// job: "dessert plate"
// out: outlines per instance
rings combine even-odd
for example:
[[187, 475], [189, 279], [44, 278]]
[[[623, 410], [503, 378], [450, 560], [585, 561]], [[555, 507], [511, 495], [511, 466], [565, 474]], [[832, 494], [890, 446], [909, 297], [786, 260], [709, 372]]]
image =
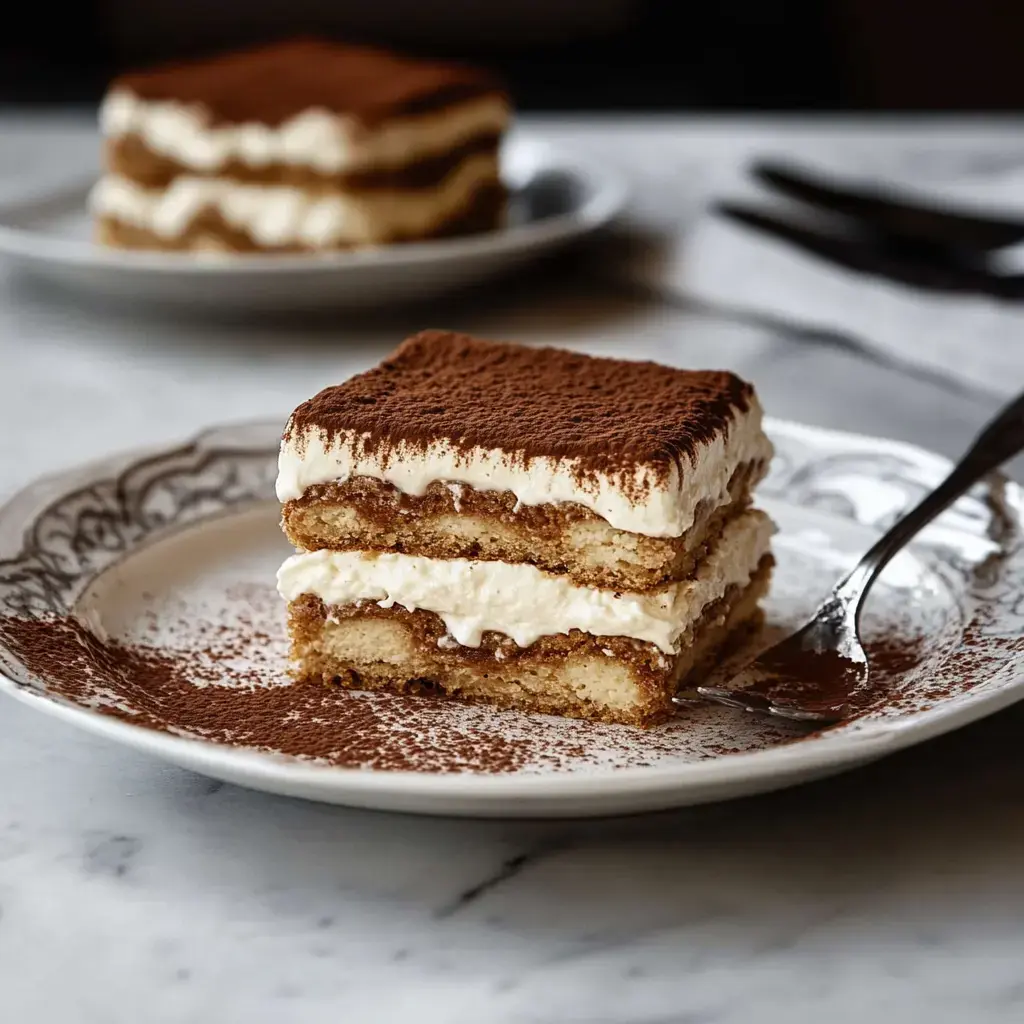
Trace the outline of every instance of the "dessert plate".
[[586, 236], [609, 222], [620, 210], [627, 194], [624, 185], [606, 170], [562, 155], [537, 141], [513, 134], [502, 149], [502, 175], [511, 192], [509, 223], [503, 230], [461, 238], [393, 245], [353, 252], [278, 256], [162, 253], [117, 250], [93, 243], [86, 202], [92, 178], [66, 189], [55, 189], [26, 202], [0, 208], [0, 250], [26, 271], [77, 291], [130, 302], [241, 312], [292, 311], [370, 307], [429, 298], [491, 278]]
[[[423, 813], [487, 816], [579, 816], [646, 811], [735, 797], [780, 788], [848, 769], [966, 724], [1024, 697], [1024, 491], [1001, 479], [960, 501], [887, 569], [868, 603], [867, 628], [880, 694], [877, 705], [857, 720], [818, 733], [713, 706], [697, 707], [650, 731], [463, 706], [424, 697], [396, 697], [287, 685], [282, 608], [271, 582], [286, 549], [271, 496], [280, 423], [258, 423], [212, 429], [184, 447], [119, 456], [39, 482], [16, 496], [0, 513], [0, 686], [18, 700], [86, 729], [198, 772], [254, 788], [333, 803]], [[884, 525], [946, 474], [947, 461], [908, 445], [777, 422], [768, 425], [778, 452], [762, 501], [780, 526], [775, 545], [778, 566], [763, 643], [803, 619], [840, 572], [854, 561]]]

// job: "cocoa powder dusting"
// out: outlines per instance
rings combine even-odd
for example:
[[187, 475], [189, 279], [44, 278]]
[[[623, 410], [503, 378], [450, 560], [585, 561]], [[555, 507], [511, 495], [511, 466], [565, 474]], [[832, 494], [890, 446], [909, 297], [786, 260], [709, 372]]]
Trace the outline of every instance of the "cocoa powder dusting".
[[[911, 671], [922, 662], [925, 655], [922, 639], [893, 633], [865, 644], [869, 669], [867, 685], [863, 685], [861, 666], [836, 652], [791, 652], [774, 661], [769, 657], [758, 659], [758, 670], [764, 674], [751, 683], [750, 691], [768, 696], [775, 702], [793, 704], [810, 712], [828, 714], [845, 723], [870, 713], [899, 706], [903, 698], [902, 687]], [[914, 687], [914, 699], [920, 698], [920, 688]]]
[[[987, 681], [994, 659], [992, 652], [996, 647], [1008, 652], [1024, 652], [1024, 638], [978, 637], [976, 621], [968, 625], [958, 646], [945, 654], [940, 666], [932, 664], [936, 652], [930, 648], [928, 639], [920, 635], [905, 635], [898, 632], [876, 637], [865, 644], [870, 670], [869, 685], [865, 690], [852, 693], [842, 691], [841, 686], [822, 686], [818, 696], [822, 703], [848, 703], [848, 712], [840, 724], [812, 731], [809, 735], [847, 725], [854, 720], [872, 715], [891, 716], [923, 711], [935, 705], [969, 692], [979, 683]], [[793, 693], [797, 698], [808, 695]]]
[[639, 463], [649, 467], [657, 477], [693, 460], [701, 447], [727, 432], [738, 413], [750, 409], [754, 388], [728, 371], [684, 371], [652, 363], [600, 358], [562, 350], [479, 340], [460, 333], [432, 330], [411, 337], [377, 367], [321, 392], [295, 409], [284, 436], [298, 439], [318, 431], [331, 438], [349, 430], [365, 436], [364, 447], [386, 463], [400, 444], [405, 451], [447, 439], [456, 449], [478, 447], [506, 452], [511, 460], [526, 465], [531, 458], [547, 456], [575, 460], [580, 483], [585, 486], [595, 473], [622, 473], [621, 485], [627, 493], [638, 487], [633, 472]]
[[[502, 711], [437, 698], [353, 692], [316, 683], [294, 683], [286, 676], [284, 654], [287, 648], [280, 606], [272, 586], [240, 582], [223, 591], [223, 618], [180, 603], [142, 611], [130, 639], [101, 640], [75, 618], [23, 619], [0, 617], [0, 644], [55, 696], [145, 728], [347, 768], [444, 773], [554, 772], [663, 765], [753, 751], [812, 738], [823, 731], [775, 719], [738, 714], [711, 704], [687, 709], [669, 723], [649, 730]], [[904, 715], [957, 696], [990, 677], [993, 662], [1003, 653], [1024, 652], [1024, 637], [983, 637], [984, 621], [971, 621], [963, 635], [940, 642], [892, 619], [882, 628], [872, 628], [866, 644], [872, 671], [870, 692], [854, 707], [852, 718]], [[778, 630], [792, 628], [777, 623], [736, 658], [734, 667], [748, 659]]]
[[533, 757], [529, 743], [488, 731], [459, 728], [446, 720], [445, 704], [429, 699], [350, 693], [321, 685], [280, 682], [268, 686], [253, 668], [233, 669], [232, 659], [248, 659], [262, 638], [216, 627], [216, 642], [194, 652], [99, 640], [74, 618], [42, 620], [0, 619], [0, 639], [32, 673], [45, 681], [52, 692], [76, 703], [99, 703], [98, 711], [151, 729], [285, 754], [343, 767], [409, 771], [497, 773], [515, 771]]
[[917, 707], [921, 696], [920, 682], [915, 678], [911, 688], [906, 684], [913, 671], [924, 664], [929, 651], [925, 638], [918, 634], [909, 635], [893, 632], [875, 637], [865, 643], [869, 666], [869, 686], [865, 692], [852, 694], [849, 699], [851, 708], [850, 718], [862, 717], [872, 712], [898, 709], [907, 698]]
[[287, 647], [280, 606], [272, 587], [238, 583], [224, 591], [227, 620], [173, 602], [141, 611], [130, 640], [100, 640], [75, 618], [36, 620], [0, 618], [0, 643], [55, 696], [145, 728], [349, 768], [444, 773], [566, 772], [602, 768], [642, 767], [680, 760], [702, 760], [729, 751], [755, 750], [792, 740], [794, 732], [783, 723], [730, 715], [709, 704], [650, 730], [495, 709], [427, 696], [358, 693], [317, 683], [294, 683], [286, 676], [284, 655]]
[[414, 60], [371, 48], [340, 44], [314, 38], [303, 38], [205, 59], [191, 60], [118, 77], [111, 88], [128, 90], [144, 100], [199, 105], [209, 114], [212, 124], [256, 122], [274, 127], [310, 109], [325, 109], [351, 117], [370, 127], [390, 117], [416, 115], [494, 92], [502, 95], [502, 86], [491, 72], [455, 64]]

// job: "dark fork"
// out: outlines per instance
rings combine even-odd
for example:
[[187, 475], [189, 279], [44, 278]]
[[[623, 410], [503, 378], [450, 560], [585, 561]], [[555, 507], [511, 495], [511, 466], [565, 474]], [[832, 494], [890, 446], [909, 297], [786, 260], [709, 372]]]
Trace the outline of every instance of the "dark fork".
[[[860, 615], [868, 592], [883, 568], [918, 532], [971, 487], [1024, 449], [1024, 393], [1002, 410], [983, 431], [945, 480], [876, 542], [854, 569], [838, 583], [805, 627], [763, 653], [734, 677], [730, 687], [697, 686], [699, 696], [729, 706], [806, 722], [833, 723], [848, 717], [854, 699], [865, 696], [870, 687], [869, 662], [859, 636]], [[679, 704], [690, 703], [679, 697]]]
[[894, 240], [930, 244], [938, 249], [961, 254], [973, 253], [976, 258], [983, 258], [986, 253], [1024, 241], [1024, 220], [942, 210], [939, 206], [893, 198], [881, 187], [847, 185], [826, 179], [792, 165], [769, 161], [757, 161], [752, 168], [753, 175], [776, 191], [816, 207], [854, 219], [882, 235]]
[[851, 225], [852, 229], [841, 233], [817, 230], [777, 214], [742, 203], [721, 202], [714, 205], [718, 213], [735, 222], [782, 240], [818, 257], [855, 272], [888, 278], [914, 287], [945, 294], [982, 294], [1009, 300], [1024, 298], [1024, 274], [995, 274], [978, 262], [964, 259], [953, 260], [933, 249], [910, 252], [908, 246], [895, 247], [886, 239], [861, 230], [858, 224]]

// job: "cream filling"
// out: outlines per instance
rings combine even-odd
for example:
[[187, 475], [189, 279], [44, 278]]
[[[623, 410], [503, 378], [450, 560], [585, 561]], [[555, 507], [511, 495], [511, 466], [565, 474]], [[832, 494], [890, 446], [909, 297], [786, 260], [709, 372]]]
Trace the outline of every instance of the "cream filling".
[[504, 132], [511, 118], [507, 101], [497, 94], [480, 97], [452, 107], [411, 117], [393, 118], [370, 130], [352, 118], [312, 107], [274, 128], [258, 122], [212, 126], [209, 112], [200, 105], [186, 105], [172, 101], [144, 101], [125, 89], [116, 89], [107, 95], [100, 109], [100, 129], [108, 138], [136, 134], [151, 151], [198, 172], [212, 173], [235, 161], [256, 169], [278, 164], [307, 167], [325, 175], [357, 170], [401, 167], [428, 156], [442, 153], [476, 136]]
[[730, 523], [694, 578], [644, 593], [622, 592], [576, 585], [566, 576], [546, 573], [529, 564], [459, 559], [446, 560], [400, 554], [321, 550], [296, 554], [285, 561], [277, 575], [279, 593], [288, 602], [310, 593], [329, 605], [347, 605], [370, 600], [387, 609], [397, 604], [410, 610], [421, 609], [438, 614], [456, 643], [478, 648], [485, 630], [507, 634], [521, 647], [528, 647], [542, 636], [579, 630], [596, 636], [624, 636], [653, 644], [669, 656], [678, 653], [680, 635], [698, 619], [706, 606], [722, 598], [730, 586], [747, 584], [769, 547], [774, 525], [764, 513], [751, 510]]
[[406, 494], [422, 495], [433, 481], [460, 483], [481, 491], [511, 491], [520, 503], [528, 506], [566, 502], [582, 505], [619, 530], [656, 537], [679, 537], [693, 525], [697, 507], [707, 499], [717, 508], [730, 500], [729, 483], [736, 468], [751, 461], [770, 460], [773, 447], [761, 428], [762, 410], [754, 398], [747, 412], [736, 411], [730, 429], [700, 448], [692, 460], [684, 464], [682, 475], [675, 466], [666, 476], [650, 465], [640, 464], [625, 472], [594, 475], [578, 475], [578, 459], [537, 456], [524, 461], [501, 449], [459, 448], [444, 438], [430, 443], [426, 448], [400, 445], [385, 455], [366, 443], [368, 435], [344, 431], [331, 438], [315, 427], [299, 434], [288, 429], [280, 449], [277, 495], [282, 502], [299, 498], [309, 486], [364, 476], [387, 482]]
[[165, 189], [149, 190], [119, 176], [104, 176], [90, 195], [90, 208], [96, 215], [108, 217], [170, 239], [182, 236], [203, 213], [211, 210], [263, 247], [294, 245], [315, 249], [341, 244], [372, 244], [385, 242], [397, 236], [423, 236], [458, 214], [481, 186], [499, 180], [498, 160], [494, 154], [479, 154], [462, 161], [437, 188], [365, 192], [315, 191], [298, 187], [244, 183], [229, 179], [177, 176]]

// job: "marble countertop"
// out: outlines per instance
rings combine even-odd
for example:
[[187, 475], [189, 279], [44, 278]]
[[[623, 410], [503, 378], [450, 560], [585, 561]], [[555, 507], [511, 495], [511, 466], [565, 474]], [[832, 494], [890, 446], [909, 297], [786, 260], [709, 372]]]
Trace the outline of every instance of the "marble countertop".
[[[770, 796], [655, 816], [574, 823], [452, 821], [352, 811], [261, 795], [169, 768], [5, 700], [0, 713], [0, 1018], [38, 1023], [420, 1021], [456, 1024], [731, 1024], [751, 1020], [842, 1024], [866, 1019], [994, 1024], [1024, 1020], [1024, 770], [1020, 755], [1021, 708], [844, 777]], [[791, 419], [896, 437], [956, 455], [995, 407], [992, 397], [875, 362], [850, 347], [820, 344], [743, 322], [712, 317], [596, 283], [580, 265], [568, 262], [485, 293], [373, 319], [216, 324], [97, 308], [0, 270], [0, 498], [38, 475], [123, 446], [177, 439], [215, 420], [282, 415], [324, 383], [370, 364], [407, 331], [428, 324], [673, 362], [728, 366], [756, 381], [768, 411]], [[801, 123], [661, 120], [631, 124], [543, 122], [533, 128], [613, 160], [633, 150], [684, 155], [691, 207], [708, 180], [766, 137], [793, 147], [868, 146], [895, 154], [922, 140], [988, 147], [1015, 146], [1020, 125], [1006, 122]], [[8, 118], [1, 123], [0, 193], [90, 152], [95, 140], [78, 118]]]

